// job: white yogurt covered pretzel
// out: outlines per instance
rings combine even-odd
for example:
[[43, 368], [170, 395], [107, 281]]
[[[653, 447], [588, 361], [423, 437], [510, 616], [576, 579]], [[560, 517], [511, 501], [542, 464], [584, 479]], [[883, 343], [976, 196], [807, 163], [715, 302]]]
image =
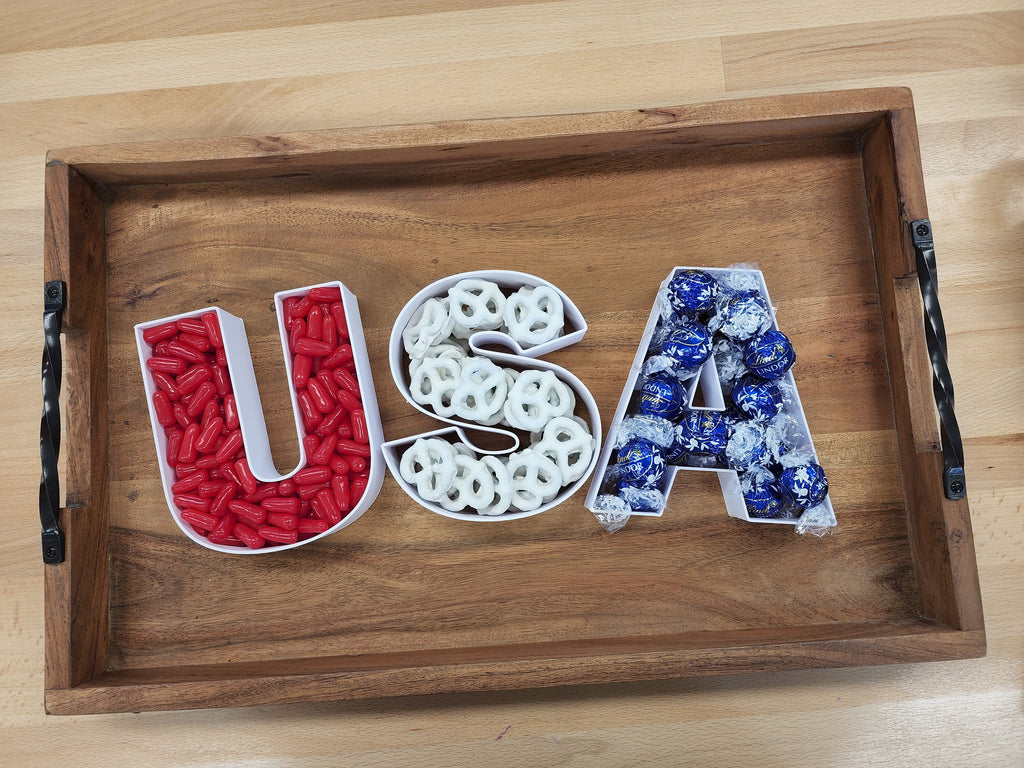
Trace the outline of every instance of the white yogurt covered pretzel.
[[440, 416], [447, 418], [453, 415], [452, 397], [461, 380], [461, 364], [459, 360], [446, 357], [423, 359], [411, 376], [410, 392], [415, 402], [429, 407]]
[[594, 441], [588, 429], [583, 426], [574, 418], [562, 416], [553, 419], [545, 426], [540, 440], [531, 447], [539, 453], [551, 459], [558, 466], [564, 484], [573, 483], [584, 475], [593, 455]]
[[498, 413], [502, 412], [508, 392], [507, 380], [502, 369], [486, 358], [478, 357], [471, 357], [462, 361], [460, 383], [453, 393], [451, 405], [455, 415], [463, 419], [476, 422], [485, 422]]
[[455, 455], [451, 444], [438, 438], [424, 439], [420, 438], [402, 456], [400, 464], [400, 474], [407, 483], [414, 485], [422, 498], [429, 501], [438, 502], [445, 496], [455, 479], [457, 470]]
[[563, 485], [563, 479], [555, 462], [531, 448], [509, 455], [507, 466], [511, 479], [513, 491], [512, 496], [512, 506], [522, 511], [531, 511], [554, 498]]
[[460, 331], [470, 333], [481, 330], [492, 330], [501, 327], [503, 320], [506, 300], [498, 285], [490, 281], [472, 278], [462, 280], [449, 290], [448, 295], [449, 302], [449, 315], [454, 327], [458, 326]]
[[480, 463], [490, 472], [494, 485], [494, 493], [490, 503], [476, 509], [478, 514], [488, 516], [497, 516], [505, 513], [511, 508], [513, 493], [512, 479], [506, 463], [496, 456], [488, 455], [480, 458]]
[[575, 398], [570, 388], [550, 371], [527, 370], [520, 373], [506, 400], [504, 411], [506, 419], [511, 426], [531, 432], [540, 432], [548, 422], [555, 417], [571, 415], [575, 405]]
[[411, 377], [424, 359], [442, 358], [449, 358], [460, 361], [467, 357], [468, 353], [466, 349], [459, 343], [453, 339], [448, 338], [430, 346], [425, 350], [421, 358], [416, 358], [410, 357], [409, 370]]
[[420, 358], [429, 347], [442, 341], [451, 335], [455, 321], [451, 316], [447, 306], [438, 299], [432, 298], [427, 300], [416, 311], [402, 333], [403, 343], [406, 351], [412, 359]]
[[552, 340], [560, 334], [564, 326], [563, 304], [561, 298], [555, 290], [548, 286], [541, 285], [536, 287], [524, 286], [506, 300], [504, 312], [504, 324], [508, 334], [524, 348], [535, 346]]
[[454, 512], [460, 511], [468, 507], [476, 511], [494, 502], [494, 481], [490, 469], [484, 464], [472, 457], [461, 453], [455, 453], [454, 458], [456, 469], [455, 477], [446, 493], [437, 501], [444, 509]]

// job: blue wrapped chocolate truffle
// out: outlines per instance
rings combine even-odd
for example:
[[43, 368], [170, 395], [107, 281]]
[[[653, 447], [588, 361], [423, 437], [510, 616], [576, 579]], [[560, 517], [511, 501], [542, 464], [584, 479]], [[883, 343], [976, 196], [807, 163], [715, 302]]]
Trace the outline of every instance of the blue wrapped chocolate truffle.
[[668, 285], [667, 297], [674, 310], [681, 315], [704, 313], [710, 311], [713, 307], [719, 291], [718, 281], [710, 274], [701, 270], [690, 270], [680, 270], [673, 278]]
[[628, 442], [619, 449], [617, 455], [617, 465], [623, 478], [632, 485], [643, 488], [652, 488], [660, 485], [664, 475], [666, 465], [664, 456], [660, 448], [648, 440], [637, 438]]
[[716, 330], [736, 341], [745, 341], [766, 330], [772, 325], [772, 309], [757, 290], [745, 290], [730, 298], [720, 309], [715, 322]]
[[669, 374], [659, 374], [652, 377], [645, 382], [640, 391], [637, 407], [640, 414], [656, 416], [673, 421], [680, 416], [685, 404], [686, 393], [678, 379]]
[[765, 519], [775, 518], [782, 513], [785, 501], [777, 485], [773, 482], [758, 481], [752, 484], [744, 493], [744, 499], [749, 517]]
[[765, 381], [752, 376], [744, 376], [734, 387], [731, 393], [732, 400], [738, 410], [748, 418], [758, 421], [766, 421], [775, 417], [783, 409], [783, 401], [781, 392], [777, 384], [772, 381]]
[[744, 421], [734, 425], [724, 451], [724, 457], [727, 465], [733, 469], [744, 471], [756, 466], [765, 466], [771, 462], [772, 457], [766, 441], [766, 435], [764, 427], [759, 423], [752, 421]]
[[[729, 438], [729, 427], [721, 413], [714, 411], [695, 411], [689, 412], [679, 424], [678, 435], [678, 443], [682, 453], [691, 454], [717, 455], [723, 451]], [[674, 442], [670, 452], [676, 447]]]
[[744, 361], [751, 372], [762, 379], [773, 381], [782, 377], [795, 363], [795, 352], [789, 339], [780, 331], [770, 330], [751, 339], [746, 345], [744, 351]]
[[634, 511], [656, 513], [664, 509], [665, 505], [665, 496], [661, 491], [651, 488], [639, 488], [624, 480], [618, 486], [618, 496]]
[[779, 487], [786, 500], [802, 508], [807, 509], [821, 503], [825, 498], [828, 492], [828, 481], [823, 469], [819, 464], [811, 463], [788, 468], [783, 471], [779, 479]]
[[697, 368], [707, 360], [712, 350], [712, 344], [711, 337], [705, 327], [697, 323], [691, 322], [685, 322], [670, 331], [666, 337], [662, 346], [661, 353], [675, 361], [681, 368], [688, 369]]

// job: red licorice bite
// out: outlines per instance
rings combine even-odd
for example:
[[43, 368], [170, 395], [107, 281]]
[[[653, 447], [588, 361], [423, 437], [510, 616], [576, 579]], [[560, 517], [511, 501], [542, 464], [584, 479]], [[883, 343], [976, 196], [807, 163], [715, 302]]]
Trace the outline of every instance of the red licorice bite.
[[351, 456], [349, 461], [352, 473], [357, 474], [364, 472], [367, 466], [367, 463], [363, 457], [359, 456]]
[[265, 539], [261, 536], [252, 528], [243, 522], [238, 522], [234, 526], [231, 532], [248, 547], [251, 549], [258, 549], [263, 547], [265, 543]]
[[307, 297], [316, 302], [341, 302], [341, 290], [336, 286], [320, 286], [311, 289], [307, 295]]
[[324, 418], [316, 428], [316, 433], [322, 437], [335, 432], [338, 426], [346, 414], [345, 409], [339, 406]]
[[208, 531], [216, 527], [218, 520], [216, 517], [205, 512], [190, 508], [180, 511], [181, 518], [195, 527]]
[[309, 312], [307, 316], [306, 337], [309, 339], [318, 341], [322, 340], [323, 309], [318, 306], [314, 306]]
[[[299, 514], [300, 508], [300, 499], [294, 496], [283, 497], [277, 496], [278, 497], [268, 498], [262, 501], [261, 506], [269, 513], [282, 513], [295, 516]], [[271, 523], [276, 525], [278, 523]]]
[[229, 394], [224, 397], [224, 415], [225, 427], [229, 430], [233, 431], [239, 429], [239, 419], [235, 399], [233, 394]]
[[302, 439], [303, 453], [307, 464], [312, 464], [314, 455], [319, 446], [319, 441], [316, 435], [307, 435]]
[[303, 417], [304, 423], [307, 430], [312, 430], [320, 423], [323, 417], [315, 404], [311, 395], [306, 389], [299, 392], [297, 397]]
[[320, 364], [322, 369], [333, 369], [343, 365], [353, 359], [353, 352], [350, 344], [340, 344], [337, 348], [329, 353], [325, 352], [328, 356], [323, 359]]
[[176, 321], [177, 329], [185, 333], [190, 333], [198, 335], [206, 335], [206, 330], [200, 318], [183, 318]]
[[212, 371], [209, 365], [203, 364], [199, 364], [189, 368], [179, 375], [175, 380], [181, 394], [184, 395], [191, 393], [205, 380], [211, 377]]
[[266, 540], [281, 544], [293, 544], [297, 542], [298, 538], [298, 534], [296, 530], [286, 530], [273, 526], [264, 525], [259, 527], [257, 531], [259, 536]]
[[[298, 521], [297, 512], [294, 514], [283, 512], [274, 512], [268, 511], [266, 520], [268, 524], [286, 530], [296, 530]], [[297, 508], [298, 499], [294, 499]]]
[[200, 484], [204, 482], [204, 478], [202, 472], [193, 472], [176, 481], [171, 487], [172, 494], [180, 494], [189, 492], [197, 489]]
[[231, 392], [230, 378], [226, 368], [216, 365], [212, 367], [211, 376], [219, 396], [224, 397]]
[[314, 405], [321, 414], [327, 414], [334, 410], [337, 406], [334, 400], [318, 378], [315, 377], [310, 379], [307, 385], [307, 390]]
[[331, 457], [334, 453], [338, 438], [336, 434], [331, 434], [323, 438], [319, 445], [313, 452], [311, 456], [311, 463], [318, 465], [327, 465]]
[[143, 338], [148, 344], [153, 345], [160, 341], [174, 336], [178, 331], [177, 325], [173, 322], [167, 323], [147, 329], [143, 332]]
[[299, 519], [297, 525], [297, 532], [300, 534], [306, 533], [315, 534], [325, 532], [330, 526], [326, 521], [317, 519]]
[[198, 423], [191, 423], [185, 428], [178, 453], [178, 462], [187, 464], [195, 462], [197, 454], [195, 443], [199, 433], [199, 427]]
[[365, 491], [369, 479], [364, 476], [357, 476], [351, 480], [351, 503], [353, 506], [357, 505], [363, 494]]
[[320, 357], [330, 355], [334, 350], [323, 341], [307, 338], [299, 338], [293, 346], [293, 352], [316, 357]]
[[180, 392], [173, 378], [167, 373], [163, 371], [152, 370], [151, 375], [157, 387], [168, 395], [171, 400], [178, 400], [180, 397]]
[[156, 391], [153, 395], [153, 400], [154, 410], [158, 421], [162, 426], [167, 427], [172, 425], [176, 422], [174, 410], [167, 393], [162, 391]]
[[184, 374], [188, 367], [187, 361], [177, 357], [157, 356], [155, 355], [146, 361], [147, 367], [154, 371], [160, 371], [176, 375]]
[[167, 343], [167, 351], [175, 357], [180, 358], [188, 362], [199, 364], [206, 363], [206, 356], [194, 347], [176, 340]]
[[343, 368], [334, 368], [332, 374], [334, 379], [340, 387], [348, 391], [355, 397], [361, 399], [361, 394], [357, 380], [350, 372]]
[[196, 417], [203, 411], [207, 403], [211, 402], [216, 394], [216, 387], [211, 381], [205, 380], [197, 387], [187, 405], [186, 411], [190, 417]]
[[[233, 500], [238, 489], [238, 486], [231, 482], [225, 482], [223, 486], [214, 498], [210, 505], [210, 510], [212, 514], [219, 516], [227, 514], [228, 507], [228, 503]], [[231, 531], [229, 526], [228, 531]]]
[[301, 389], [305, 387], [310, 377], [312, 368], [312, 358], [308, 356], [299, 354], [294, 356], [293, 365], [293, 381], [296, 389]]
[[351, 413], [351, 417], [352, 439], [358, 443], [369, 443], [368, 427], [363, 409], [354, 409]]
[[236, 514], [239, 520], [244, 523], [251, 526], [257, 526], [263, 524], [266, 518], [266, 512], [263, 508], [239, 499], [235, 499], [228, 502], [227, 506], [228, 510]]
[[212, 348], [209, 339], [204, 335], [200, 335], [189, 333], [181, 333], [177, 340], [195, 349], [200, 352], [205, 352]]
[[242, 487], [248, 495], [255, 493], [259, 485], [258, 481], [251, 471], [248, 464], [247, 459], [243, 458], [234, 462], [235, 473]]
[[332, 316], [326, 312], [322, 322], [322, 340], [333, 348], [337, 346], [337, 335], [335, 322]]
[[349, 483], [347, 474], [338, 474], [333, 477], [331, 481], [331, 488], [336, 504], [340, 511], [345, 512], [349, 511], [351, 507], [350, 492]]
[[351, 455], [365, 457], [370, 457], [370, 448], [368, 444], [360, 443], [347, 439], [339, 438], [336, 448], [337, 452], [343, 455]]
[[348, 327], [346, 317], [345, 317], [343, 304], [339, 301], [331, 304], [329, 312], [334, 320], [339, 341], [345, 340], [349, 339]]
[[218, 349], [223, 348], [223, 341], [216, 313], [212, 312], [208, 312], [201, 315], [201, 320], [206, 331], [206, 334], [212, 346]]
[[330, 482], [331, 470], [326, 467], [305, 467], [297, 472], [292, 478], [296, 485], [310, 485]]

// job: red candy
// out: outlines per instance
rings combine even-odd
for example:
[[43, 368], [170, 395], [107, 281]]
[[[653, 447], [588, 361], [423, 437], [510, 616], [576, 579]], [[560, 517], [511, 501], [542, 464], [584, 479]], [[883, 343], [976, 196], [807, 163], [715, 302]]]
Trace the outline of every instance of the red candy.
[[167, 440], [166, 462], [175, 470], [176, 480], [171, 487], [173, 502], [181, 510], [180, 518], [197, 533], [220, 545], [253, 548], [294, 543], [325, 532], [342, 521], [363, 495], [368, 479], [369, 438], [340, 292], [336, 287], [313, 288], [306, 296], [286, 298], [283, 309], [292, 359], [292, 377], [307, 433], [302, 440], [307, 464], [291, 478], [277, 483], [260, 483], [250, 469], [246, 456], [218, 318], [214, 311], [149, 328], [142, 335], [154, 352], [146, 364], [154, 381], [153, 410]]
[[177, 400], [180, 396], [180, 392], [173, 378], [167, 373], [162, 371], [152, 370], [151, 374], [155, 383], [159, 389], [164, 391], [171, 400]]
[[143, 332], [143, 338], [148, 344], [153, 345], [160, 341], [175, 335], [178, 331], [176, 323], [167, 323], [162, 325], [150, 328]]
[[176, 423], [174, 411], [167, 393], [162, 391], [156, 391], [153, 396], [153, 403], [158, 422], [164, 427], [168, 427]]
[[293, 544], [297, 542], [299, 533], [295, 530], [286, 530], [270, 525], [266, 525], [258, 527], [258, 537], [261, 537], [267, 541], [271, 541], [283, 544]]
[[305, 355], [322, 357], [331, 354], [334, 350], [325, 342], [307, 338], [299, 338], [292, 348], [294, 352]]
[[184, 374], [188, 366], [185, 360], [175, 357], [155, 356], [146, 361], [147, 367], [154, 371], [160, 371], [177, 375]]
[[213, 311], [202, 315], [201, 320], [206, 330], [206, 334], [212, 346], [219, 349], [223, 347], [223, 342], [217, 317]]

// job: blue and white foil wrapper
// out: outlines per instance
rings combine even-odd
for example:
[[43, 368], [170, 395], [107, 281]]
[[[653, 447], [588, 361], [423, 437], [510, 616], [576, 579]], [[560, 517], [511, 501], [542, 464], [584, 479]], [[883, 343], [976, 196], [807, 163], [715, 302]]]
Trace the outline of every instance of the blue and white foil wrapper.
[[785, 500], [782, 494], [774, 480], [750, 483], [744, 490], [744, 499], [749, 515], [758, 518], [774, 518], [779, 516], [784, 512]]
[[648, 441], [661, 448], [668, 449], [674, 442], [677, 427], [670, 421], [660, 417], [644, 415], [637, 415], [624, 417], [615, 440], [616, 447], [620, 448], [632, 440], [638, 438]]
[[714, 343], [713, 352], [718, 375], [724, 391], [728, 392], [738, 380], [750, 373], [743, 360], [744, 352], [743, 345], [730, 339], [720, 339]]
[[745, 417], [758, 421], [767, 421], [778, 415], [783, 407], [783, 395], [777, 383], [770, 381], [765, 381], [753, 376], [746, 376], [737, 382], [733, 388], [731, 394], [732, 401], [736, 407]]
[[779, 477], [779, 487], [786, 499], [802, 509], [807, 509], [821, 503], [825, 498], [828, 492], [828, 483], [824, 470], [819, 464], [812, 462], [792, 467], [786, 468]]
[[600, 525], [609, 533], [613, 533], [625, 526], [631, 515], [631, 510], [627, 503], [616, 495], [602, 494], [597, 496], [594, 502], [592, 511]]
[[687, 269], [678, 271], [669, 283], [667, 290], [667, 299], [675, 312], [683, 315], [705, 313], [713, 309], [719, 292], [719, 284], [717, 279], [709, 273], [702, 270]]
[[666, 501], [665, 496], [660, 490], [652, 488], [638, 488], [623, 481], [619, 486], [618, 496], [628, 505], [631, 510], [641, 512], [655, 512], [664, 508]]
[[766, 440], [767, 436], [764, 426], [754, 421], [743, 421], [734, 426], [724, 451], [724, 455], [727, 466], [738, 471], [745, 471], [757, 466], [767, 466], [773, 459]]
[[616, 462], [625, 480], [638, 487], [651, 488], [660, 486], [664, 478], [666, 464], [661, 448], [650, 441], [635, 437], [618, 450]]
[[789, 339], [781, 331], [770, 330], [749, 340], [744, 349], [744, 361], [749, 370], [755, 375], [766, 380], [775, 380], [781, 378], [794, 365], [796, 357], [794, 349]]
[[710, 356], [712, 349], [711, 337], [704, 325], [694, 322], [687, 322], [671, 330], [667, 335], [661, 349], [661, 354], [670, 358], [677, 363], [678, 368], [685, 370], [693, 370], [699, 368]]
[[747, 290], [731, 296], [720, 304], [715, 316], [710, 319], [708, 327], [713, 332], [719, 332], [736, 341], [746, 341], [770, 328], [772, 323], [773, 311], [757, 290]]
[[676, 419], [682, 412], [686, 402], [686, 392], [679, 380], [669, 372], [652, 376], [642, 385], [637, 403], [637, 408], [640, 414], [664, 418], [670, 420]]
[[720, 454], [725, 448], [729, 435], [729, 427], [720, 412], [712, 411], [689, 411], [680, 423], [679, 427], [678, 440], [685, 453], [715, 455]]

